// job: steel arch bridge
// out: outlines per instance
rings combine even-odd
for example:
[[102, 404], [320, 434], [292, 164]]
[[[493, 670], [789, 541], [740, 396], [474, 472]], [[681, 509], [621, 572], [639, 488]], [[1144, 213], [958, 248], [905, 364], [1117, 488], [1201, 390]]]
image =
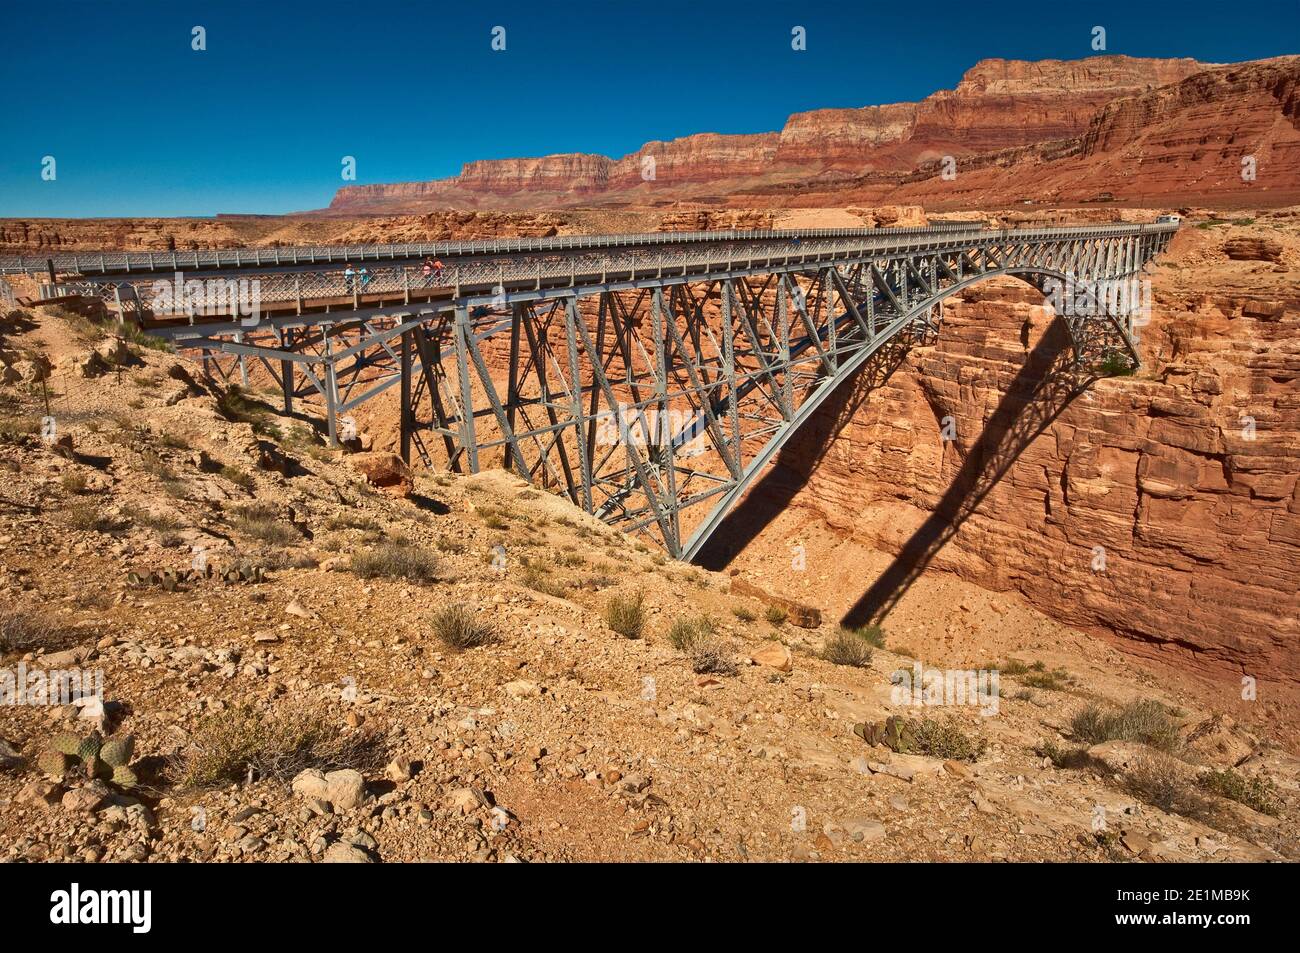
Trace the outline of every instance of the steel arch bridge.
[[[1137, 367], [1135, 335], [1142, 304], [1136, 277], [1178, 229], [1175, 223], [990, 230], [958, 224], [926, 228], [599, 236], [443, 245], [275, 251], [209, 253], [186, 275], [183, 261], [90, 255], [46, 295], [92, 295], [180, 348], [197, 350], [210, 377], [248, 384], [250, 364], [278, 386], [286, 413], [299, 398], [320, 404], [331, 443], [348, 437], [349, 411], [397, 387], [402, 456], [472, 472], [497, 464], [558, 493], [610, 524], [653, 535], [674, 558], [693, 559], [778, 451], [839, 385], [858, 375], [893, 367], [909, 348], [941, 332], [943, 300], [991, 276], [1014, 276], [1042, 291], [1069, 332], [1077, 374], [1092, 377]], [[244, 313], [239, 282], [255, 285], [255, 314]], [[432, 277], [417, 261], [432, 253], [450, 263]], [[343, 260], [368, 268], [344, 273]]]

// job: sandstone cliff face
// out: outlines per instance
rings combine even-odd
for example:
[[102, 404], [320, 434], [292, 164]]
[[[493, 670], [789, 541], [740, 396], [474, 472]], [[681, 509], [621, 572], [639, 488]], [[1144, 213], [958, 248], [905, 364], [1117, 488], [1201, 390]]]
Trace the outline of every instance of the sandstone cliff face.
[[917, 112], [917, 104], [902, 103], [854, 109], [829, 109], [798, 113], [791, 115], [780, 133], [776, 161], [782, 165], [861, 169], [868, 160], [870, 150], [905, 141], [913, 134]]
[[965, 75], [955, 90], [937, 92], [923, 101], [848, 109], [815, 110], [791, 115], [781, 132], [746, 135], [697, 134], [666, 142], [650, 142], [619, 160], [585, 154], [469, 162], [460, 176], [434, 182], [344, 187], [335, 195], [331, 210], [361, 212], [412, 211], [457, 205], [532, 206], [599, 199], [621, 202], [714, 196], [780, 182], [816, 181], [830, 172], [907, 171], [919, 162], [949, 154], [963, 156], [1082, 136], [1097, 109], [1112, 100], [1178, 81], [1207, 67], [1192, 60], [1101, 56], [1079, 61], [981, 61]]
[[[937, 345], [915, 351], [883, 388], [824, 413], [782, 453], [777, 469], [756, 491], [793, 504], [804, 522], [893, 555], [927, 553], [929, 568], [949, 571], [992, 590], [1018, 590], [1035, 607], [1068, 624], [1124, 637], [1135, 651], [1176, 657], [1178, 663], [1271, 678], [1300, 679], [1300, 297], [1294, 279], [1300, 240], [1292, 223], [1283, 265], [1228, 261], [1215, 236], [1191, 229], [1180, 235], [1171, 267], [1157, 269], [1154, 320], [1143, 332], [1144, 372], [1098, 383], [1072, 402], [1025, 399], [1037, 380], [1018, 376], [1025, 359], [1018, 332], [1029, 318], [1036, 350], [1051, 317], [1036, 291], [1011, 282], [978, 284], [947, 308]], [[1034, 411], [1055, 404], [1064, 408], [1034, 436]], [[838, 618], [873, 582], [868, 576], [859, 592], [826, 607]], [[955, 422], [956, 441], [940, 437], [945, 417]], [[944, 536], [950, 526], [958, 527], [945, 546], [920, 544]]]
[[777, 134], [744, 135], [721, 135], [709, 133], [685, 137], [666, 142], [648, 142], [636, 152], [614, 163], [609, 182], [611, 189], [635, 188], [649, 183], [645, 176], [652, 167], [654, 187], [695, 183], [713, 183], [724, 179], [761, 175], [771, 171], [778, 140]]
[[1042, 141], [1082, 135], [1095, 112], [1108, 101], [1179, 81], [1208, 67], [1192, 59], [1138, 59], [1122, 56], [1102, 56], [1076, 61], [1047, 60], [1032, 62], [986, 59], [967, 72], [955, 90], [937, 92], [920, 103], [912, 139], [930, 149], [952, 145], [957, 154], [995, 150]]
[[[1206, 70], [1181, 81], [1111, 102], [1100, 109], [1081, 136], [1035, 147], [960, 158], [955, 179], [942, 180], [935, 165], [900, 185], [863, 184], [860, 194], [869, 201], [920, 201], [931, 207], [986, 207], [1013, 202], [1023, 197], [1053, 203], [1114, 199], [1132, 203], [1148, 203], [1161, 199], [1177, 204], [1217, 202], [1288, 204], [1300, 196], [1300, 56]], [[1253, 158], [1254, 178], [1243, 177], [1243, 158]]]
[[582, 194], [603, 189], [607, 183], [612, 162], [604, 156], [575, 153], [534, 158], [478, 161], [466, 163], [456, 185], [469, 190], [500, 194], [510, 194], [524, 190], [560, 192]]

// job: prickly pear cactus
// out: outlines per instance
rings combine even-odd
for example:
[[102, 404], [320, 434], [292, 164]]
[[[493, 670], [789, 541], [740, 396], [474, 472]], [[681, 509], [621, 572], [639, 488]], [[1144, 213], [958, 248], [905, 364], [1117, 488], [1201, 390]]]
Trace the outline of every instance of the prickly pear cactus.
[[100, 759], [113, 768], [124, 767], [129, 764], [133, 753], [134, 741], [133, 736], [128, 735], [120, 738], [111, 738], [106, 740], [101, 747], [99, 754]]
[[119, 765], [113, 768], [111, 778], [112, 783], [122, 788], [127, 789], [134, 788], [138, 783], [138, 779], [134, 771], [125, 765]]
[[100, 753], [102, 738], [98, 731], [94, 731], [87, 737], [81, 740], [76, 754], [89, 768]]
[[37, 766], [43, 773], [56, 780], [62, 780], [76, 762], [73, 757], [61, 751], [48, 750], [42, 753], [37, 760]]
[[79, 751], [82, 739], [75, 735], [68, 733], [58, 735], [54, 738], [50, 746], [50, 750], [61, 753], [74, 758], [79, 758]]

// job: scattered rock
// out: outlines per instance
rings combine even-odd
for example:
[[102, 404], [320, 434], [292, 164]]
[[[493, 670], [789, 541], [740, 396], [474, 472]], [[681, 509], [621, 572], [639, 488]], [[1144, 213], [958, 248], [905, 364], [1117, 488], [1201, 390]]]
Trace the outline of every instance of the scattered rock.
[[756, 664], [763, 665], [782, 672], [790, 672], [793, 668], [793, 657], [791, 652], [784, 644], [777, 642], [766, 642], [750, 653], [751, 660]]
[[349, 843], [339, 841], [330, 845], [325, 851], [323, 858], [323, 863], [373, 863], [373, 859], [363, 850]]
[[320, 800], [330, 805], [334, 811], [346, 812], [362, 805], [366, 798], [365, 780], [360, 773], [349, 768], [323, 773], [316, 769], [307, 769], [294, 778], [291, 786], [294, 793], [304, 798]]

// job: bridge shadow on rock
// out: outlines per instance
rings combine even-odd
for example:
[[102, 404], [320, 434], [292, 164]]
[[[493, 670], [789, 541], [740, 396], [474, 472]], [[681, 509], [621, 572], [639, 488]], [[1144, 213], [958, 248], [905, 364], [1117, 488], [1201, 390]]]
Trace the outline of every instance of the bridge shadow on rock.
[[931, 514], [904, 545], [896, 558], [840, 620], [843, 625], [851, 627], [882, 622], [942, 549], [951, 540], [1024, 451], [1096, 378], [1076, 367], [1070, 335], [1061, 320], [1052, 322], [1006, 391], [974, 445], [966, 455], [955, 478]]
[[833, 440], [850, 421], [869, 396], [887, 382], [911, 351], [912, 341], [900, 339], [886, 343], [850, 378], [836, 388], [817, 411], [778, 453], [775, 462], [728, 515], [701, 549], [695, 560], [696, 564], [713, 571], [725, 569], [794, 499], [805, 486], [831, 446]]

